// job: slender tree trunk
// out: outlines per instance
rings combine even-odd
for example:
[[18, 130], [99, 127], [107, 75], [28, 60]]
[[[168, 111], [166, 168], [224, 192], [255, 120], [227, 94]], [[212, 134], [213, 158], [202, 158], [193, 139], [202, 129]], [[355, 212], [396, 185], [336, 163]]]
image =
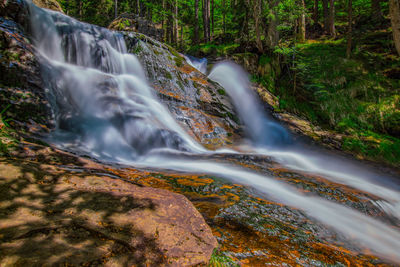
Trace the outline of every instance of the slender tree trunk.
[[210, 13], [209, 0], [203, 0], [203, 22], [204, 36], [204, 40], [205, 42], [209, 42], [210, 40], [210, 19], [209, 21]]
[[115, 0], [115, 18], [117, 18], [118, 14], [118, 0]]
[[397, 52], [400, 57], [400, 11], [399, 0], [389, 0], [389, 7], [393, 36], [394, 41]]
[[141, 13], [140, 6], [140, 0], [138, 0], [136, 1], [137, 5], [137, 14], [140, 18]]
[[330, 33], [331, 37], [335, 37], [336, 33], [335, 28], [335, 6], [334, 4], [335, 0], [330, 0], [329, 15], [329, 35]]
[[82, 21], [83, 15], [83, 0], [80, 0], [79, 3], [79, 16]]
[[177, 46], [178, 44], [179, 31], [178, 26], [179, 28], [178, 21], [178, 0], [175, 0], [174, 9], [174, 42]]
[[163, 39], [165, 42], [167, 38], [165, 37], [167, 36], [166, 33], [167, 31], [165, 25], [166, 27], [165, 15], [166, 5], [165, 1], [167, 0], [162, 0], [162, 4], [161, 19], [163, 34]]
[[209, 39], [213, 40], [214, 36], [214, 0], [211, 0], [211, 38]]
[[275, 8], [279, 4], [279, 0], [270, 0], [270, 11], [271, 13], [269, 17], [268, 15], [268, 24], [266, 38], [266, 44], [270, 51], [273, 51], [278, 44], [279, 40], [279, 33], [277, 29], [278, 22], [277, 20], [277, 16]]
[[172, 16], [173, 12], [173, 8], [172, 4], [168, 1], [167, 2], [168, 17], [167, 24], [167, 37], [168, 43], [172, 44], [173, 42], [173, 23], [173, 18]]
[[348, 27], [347, 38], [347, 42], [346, 57], [349, 58], [350, 58], [352, 49], [352, 19], [353, 21], [352, 14], [352, 0], [348, 0]]
[[199, 0], [195, 0], [195, 7], [194, 5], [195, 10], [195, 14], [194, 31], [194, 44], [198, 44], [199, 42]]
[[210, 0], [205, 1], [207, 2], [207, 19], [208, 35], [207, 37], [209, 43], [211, 41], [211, 37], [210, 22]]
[[300, 0], [300, 4], [302, 8], [301, 14], [298, 20], [298, 24], [299, 28], [298, 33], [298, 41], [301, 43], [305, 42], [306, 38], [306, 29], [305, 12], [305, 4], [304, 0]]
[[181, 27], [180, 41], [180, 45], [183, 50], [184, 44], [184, 26], [182, 22]]
[[380, 4], [381, 0], [372, 0], [371, 3], [371, 12], [372, 20], [375, 22], [379, 22], [383, 20], [383, 16]]
[[257, 48], [260, 53], [263, 53], [264, 51], [262, 40], [261, 38], [262, 36], [261, 22], [262, 18], [262, 6], [261, 4], [262, 0], [255, 0], [252, 2], [248, 2], [248, 5], [251, 6], [252, 4], [254, 12], [253, 14], [255, 26], [256, 40], [256, 42]]
[[313, 16], [314, 25], [315, 24], [319, 23], [318, 22], [319, 16], [318, 8], [319, 0], [314, 0]]
[[323, 6], [324, 25], [324, 30], [327, 34], [329, 31], [329, 14], [328, 1], [330, 0], [322, 0]]

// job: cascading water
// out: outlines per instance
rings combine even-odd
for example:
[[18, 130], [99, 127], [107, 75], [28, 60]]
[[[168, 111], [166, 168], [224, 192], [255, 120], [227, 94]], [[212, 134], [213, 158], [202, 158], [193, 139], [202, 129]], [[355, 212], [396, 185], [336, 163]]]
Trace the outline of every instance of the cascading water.
[[199, 59], [192, 56], [186, 55], [185, 58], [188, 64], [190, 65], [201, 72], [201, 73], [206, 74], [207, 70], [207, 66], [208, 62], [206, 58], [203, 58]]
[[230, 62], [224, 62], [216, 65], [212, 70], [209, 76], [209, 78], [217, 82], [223, 86], [231, 97], [241, 119], [246, 127], [246, 132], [255, 146], [259, 145], [272, 147], [273, 146], [281, 146], [291, 142], [288, 132], [281, 126], [266, 115], [263, 111], [261, 105], [258, 100], [250, 89], [250, 83], [246, 73], [237, 65]]
[[[174, 158], [170, 155], [167, 159], [157, 151], [168, 149], [178, 154], [182, 151], [199, 154], [214, 153], [204, 149], [184, 132], [157, 98], [147, 83], [142, 69], [135, 56], [127, 54], [124, 40], [119, 34], [94, 26], [79, 22], [59, 13], [40, 9], [30, 4], [34, 42], [43, 68], [43, 77], [47, 84], [49, 98], [52, 103], [55, 117], [58, 127], [49, 140], [56, 145], [76, 151], [89, 154], [99, 159], [127, 163], [133, 163], [137, 166], [162, 168], [188, 172], [201, 172], [215, 175], [254, 187], [260, 192], [278, 201], [302, 210], [310, 216], [357, 241], [361, 246], [369, 249], [375, 254], [392, 261], [399, 262], [400, 233], [395, 228], [344, 206], [313, 196], [305, 195], [289, 185], [238, 167], [200, 160]], [[224, 86], [233, 100], [254, 146], [253, 153], [270, 155], [290, 167], [323, 174], [338, 182], [356, 187], [379, 196], [391, 207], [393, 215], [400, 219], [400, 213], [395, 213], [400, 202], [399, 192], [382, 186], [345, 172], [340, 173], [329, 169], [325, 170], [314, 161], [294, 151], [276, 151], [277, 144], [289, 144], [290, 137], [284, 128], [267, 117], [248, 88], [248, 81], [244, 72], [231, 65], [220, 64], [211, 72], [210, 77]]]
[[52, 100], [58, 128], [51, 138], [53, 142], [68, 148], [90, 153], [94, 156], [106, 159], [120, 161], [124, 158], [131, 160], [154, 149], [168, 148], [185, 151], [205, 151], [188, 136], [178, 125], [164, 106], [158, 102], [151, 88], [147, 85], [144, 72], [135, 56], [126, 53], [126, 47], [122, 36], [102, 28], [79, 22], [57, 12], [40, 9], [33, 5], [29, 5], [32, 16], [32, 27], [35, 44], [42, 60], [44, 77], [49, 88], [49, 95]]

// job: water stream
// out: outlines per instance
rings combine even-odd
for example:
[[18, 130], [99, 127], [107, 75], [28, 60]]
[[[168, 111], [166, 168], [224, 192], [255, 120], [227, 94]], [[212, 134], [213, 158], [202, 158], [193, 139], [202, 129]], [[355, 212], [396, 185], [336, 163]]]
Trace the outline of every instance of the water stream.
[[[196, 173], [206, 173], [222, 177], [230, 181], [245, 184], [254, 188], [269, 198], [301, 210], [318, 221], [355, 240], [360, 246], [383, 258], [400, 263], [400, 232], [395, 228], [350, 208], [315, 196], [307, 196], [288, 184], [278, 181], [272, 177], [264, 176], [240, 167], [209, 161], [191, 159], [190, 155], [209, 155], [217, 152], [206, 150], [182, 129], [148, 84], [142, 67], [135, 56], [127, 53], [125, 42], [120, 34], [95, 26], [80, 22], [60, 13], [41, 9], [30, 4], [30, 9], [34, 43], [41, 63], [48, 96], [52, 105], [57, 128], [51, 135], [48, 141], [56, 146], [94, 157], [101, 160], [140, 166]], [[302, 149], [300, 145], [294, 144], [289, 132], [283, 127], [271, 119], [262, 109], [259, 101], [251, 91], [246, 73], [231, 63], [222, 63], [215, 66], [209, 77], [223, 86], [232, 99], [239, 115], [245, 123], [245, 133], [250, 142], [249, 154], [265, 155], [273, 157], [276, 161], [289, 168], [321, 175], [337, 183], [345, 184], [377, 196], [383, 199], [377, 205], [385, 212], [400, 219], [400, 193], [398, 188], [388, 187], [376, 180], [385, 178], [352, 165], [344, 163], [330, 156], [323, 155]], [[205, 72], [206, 63], [198, 64], [191, 58], [189, 63]], [[174, 154], [187, 154], [187, 158], [178, 157], [174, 158]]]

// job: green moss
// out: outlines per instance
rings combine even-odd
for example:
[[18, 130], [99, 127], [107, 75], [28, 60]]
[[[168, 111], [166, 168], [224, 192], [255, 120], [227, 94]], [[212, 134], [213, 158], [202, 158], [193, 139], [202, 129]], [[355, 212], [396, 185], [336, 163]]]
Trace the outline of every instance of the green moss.
[[140, 41], [134, 48], [132, 52], [134, 54], [140, 54], [138, 53], [142, 52], [143, 48], [140, 43]]
[[209, 263], [207, 266], [210, 267], [238, 267], [239, 265], [237, 264], [229, 257], [215, 249], [212, 255]]
[[177, 67], [182, 67], [183, 65], [183, 58], [179, 56], [177, 57], [176, 55], [174, 58], [175, 63]]
[[225, 90], [223, 89], [219, 89], [217, 90], [218, 94], [225, 96], [226, 94]]
[[166, 71], [165, 74], [166, 78], [171, 80], [172, 78], [172, 76], [170, 72]]

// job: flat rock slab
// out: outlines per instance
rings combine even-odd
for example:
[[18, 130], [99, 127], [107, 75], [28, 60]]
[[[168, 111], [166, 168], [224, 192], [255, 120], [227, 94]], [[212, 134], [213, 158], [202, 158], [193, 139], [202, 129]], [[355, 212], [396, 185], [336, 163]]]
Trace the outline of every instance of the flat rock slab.
[[189, 266], [208, 263], [217, 242], [202, 216], [184, 196], [161, 189], [140, 186], [111, 177], [73, 172], [56, 166], [18, 160], [2, 159], [0, 163], [0, 266], [31, 266], [78, 265], [141, 266]]

